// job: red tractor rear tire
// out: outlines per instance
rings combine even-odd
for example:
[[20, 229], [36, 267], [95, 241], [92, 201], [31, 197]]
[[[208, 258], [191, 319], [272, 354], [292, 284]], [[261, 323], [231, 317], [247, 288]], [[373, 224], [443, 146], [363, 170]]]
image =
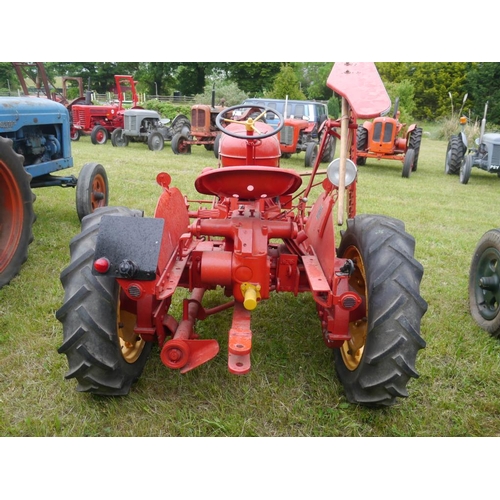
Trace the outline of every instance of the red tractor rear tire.
[[70, 245], [71, 262], [62, 272], [60, 277], [65, 293], [63, 305], [56, 313], [56, 318], [63, 324], [63, 342], [57, 352], [67, 355], [69, 370], [64, 377], [68, 379], [74, 378], [78, 381], [77, 390], [100, 395], [117, 396], [128, 394], [133, 383], [137, 381], [141, 375], [153, 344], [144, 341], [132, 332], [136, 314], [127, 307], [127, 311], [121, 309], [121, 288], [113, 277], [94, 276], [91, 270], [100, 222], [103, 215], [142, 217], [142, 212], [122, 207], [104, 207], [91, 214], [83, 220], [81, 233], [72, 239]]
[[418, 291], [423, 274], [423, 266], [414, 259], [415, 239], [405, 231], [403, 222], [386, 216], [363, 214], [348, 220], [338, 250], [338, 256], [352, 260], [356, 267], [349, 279], [349, 286], [363, 297], [368, 313], [366, 319], [350, 323], [349, 328], [352, 339], [334, 351], [336, 369], [350, 402], [370, 406], [389, 406], [395, 403], [397, 397], [408, 397], [406, 386], [410, 379], [419, 377], [415, 367], [417, 352], [427, 345], [420, 335], [420, 321], [427, 308], [427, 304]]
[[23, 263], [27, 260], [29, 244], [33, 241], [32, 226], [35, 220], [33, 205], [35, 197], [31, 190], [30, 183], [31, 177], [24, 168], [22, 156], [14, 152], [11, 139], [0, 137], [0, 288], [9, 283], [18, 274]]

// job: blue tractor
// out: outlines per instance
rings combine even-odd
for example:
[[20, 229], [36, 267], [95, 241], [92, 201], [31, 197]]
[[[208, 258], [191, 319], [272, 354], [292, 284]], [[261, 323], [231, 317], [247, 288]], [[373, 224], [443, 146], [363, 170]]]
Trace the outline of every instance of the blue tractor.
[[28, 247], [33, 239], [32, 225], [35, 220], [33, 205], [35, 197], [31, 189], [51, 186], [72, 187], [76, 188], [76, 210], [80, 220], [97, 208], [108, 205], [108, 182], [105, 169], [98, 163], [88, 163], [83, 166], [78, 179], [74, 175], [64, 176], [52, 174], [74, 166], [70, 143], [70, 116], [65, 106], [48, 98], [22, 96], [24, 97], [0, 97], [0, 288], [9, 283], [19, 272], [28, 255]]

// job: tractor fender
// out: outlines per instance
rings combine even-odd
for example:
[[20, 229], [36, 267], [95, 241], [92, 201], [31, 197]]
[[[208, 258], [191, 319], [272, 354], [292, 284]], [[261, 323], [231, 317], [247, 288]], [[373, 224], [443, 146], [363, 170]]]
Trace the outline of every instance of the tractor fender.
[[465, 133], [466, 132], [461, 131], [459, 135], [460, 138], [464, 146], [464, 149], [467, 150], [468, 148], [468, 142], [467, 137]]
[[161, 247], [158, 262], [158, 266], [161, 272], [166, 267], [174, 251], [177, 250], [182, 235], [187, 232], [190, 221], [189, 219], [188, 208], [184, 197], [177, 188], [166, 186], [162, 179], [168, 179], [164, 173], [158, 175], [157, 182], [164, 187], [164, 189], [157, 203], [154, 216], [165, 221], [163, 230]]
[[417, 127], [417, 125], [415, 124], [411, 124], [408, 128], [407, 132], [406, 134], [408, 138], [412, 131], [414, 131]]
[[156, 272], [164, 224], [164, 219], [138, 217], [134, 216], [118, 217], [111, 215], [103, 215], [99, 227], [96, 243], [92, 273], [96, 275], [141, 281], [152, 281], [156, 279]]
[[371, 131], [372, 126], [372, 122], [370, 121], [365, 121], [362, 126], [365, 129], [369, 132]]

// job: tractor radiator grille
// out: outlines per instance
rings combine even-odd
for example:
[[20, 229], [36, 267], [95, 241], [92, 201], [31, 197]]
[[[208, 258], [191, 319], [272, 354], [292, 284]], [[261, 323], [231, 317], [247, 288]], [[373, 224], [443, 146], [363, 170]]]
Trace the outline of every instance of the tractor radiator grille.
[[136, 116], [129, 116], [125, 115], [124, 118], [124, 128], [127, 130], [136, 130], [136, 126], [137, 118]]
[[281, 144], [290, 145], [293, 143], [293, 133], [294, 131], [292, 126], [284, 126], [281, 131], [280, 134], [280, 142]]
[[392, 142], [393, 123], [389, 122], [378, 122], [374, 124], [373, 137], [373, 141], [378, 143], [383, 142], [388, 143]]
[[205, 110], [203, 109], [194, 109], [192, 113], [192, 127], [204, 127], [205, 125]]
[[74, 124], [78, 124], [82, 126], [85, 124], [85, 112], [82, 110], [73, 110], [72, 114], [73, 116], [73, 122]]
[[492, 148], [492, 152], [491, 165], [500, 165], [500, 145], [496, 145]]

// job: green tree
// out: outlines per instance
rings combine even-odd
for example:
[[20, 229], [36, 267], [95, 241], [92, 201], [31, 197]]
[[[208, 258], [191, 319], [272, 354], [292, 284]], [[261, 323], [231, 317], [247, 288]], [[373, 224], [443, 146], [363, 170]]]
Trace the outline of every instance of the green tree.
[[277, 62], [237, 62], [227, 64], [226, 69], [228, 77], [233, 81], [235, 81], [240, 89], [252, 97], [262, 97], [266, 91], [272, 87], [274, 79], [280, 71], [281, 63]]
[[500, 125], [500, 63], [496, 62], [480, 62], [471, 64], [466, 79], [466, 86], [473, 103], [472, 115], [478, 119], [482, 119], [486, 102], [488, 102], [488, 108], [487, 121], [490, 125], [493, 124]]
[[0, 88], [9, 89], [13, 90], [18, 88], [19, 86], [15, 72], [11, 63], [9, 62], [0, 62]]
[[410, 67], [409, 63], [403, 62], [377, 62], [375, 64], [381, 78], [385, 82], [393, 82], [397, 83], [403, 80], [408, 77], [409, 67]]
[[294, 70], [291, 65], [285, 64], [287, 65], [282, 65], [280, 71], [276, 77], [273, 84], [272, 90], [268, 93], [267, 97], [282, 99], [288, 96], [289, 99], [305, 100], [306, 98], [300, 87], [300, 83]]
[[300, 82], [301, 89], [309, 100], [329, 100], [333, 95], [333, 91], [328, 87], [326, 83], [334, 63], [330, 62], [310, 62], [306, 63], [295, 63], [292, 65], [295, 69]]
[[456, 97], [463, 96], [465, 89], [465, 84], [467, 69], [467, 63], [423, 62], [421, 63], [413, 63], [409, 69], [409, 75], [414, 86], [415, 90], [415, 117], [420, 119], [433, 120], [448, 115], [450, 111], [450, 106], [449, 91]]
[[248, 98], [248, 95], [239, 89], [236, 83], [225, 79], [217, 79], [206, 85], [203, 93], [194, 96], [197, 103], [204, 104], [212, 104], [212, 92], [215, 83], [215, 105], [219, 105], [223, 103], [227, 107], [236, 105], [241, 103]]
[[398, 83], [390, 82], [385, 84], [388, 93], [392, 103], [392, 108], [391, 112], [393, 113], [396, 100], [398, 100], [398, 109], [401, 113], [399, 118], [400, 122], [409, 124], [414, 121], [413, 115], [416, 108], [415, 97], [415, 92], [413, 83], [408, 78]]
[[466, 90], [465, 83], [468, 67], [468, 63], [454, 62], [389, 62], [387, 63], [375, 63], [380, 75], [385, 84], [391, 83], [398, 84], [405, 80], [410, 81], [414, 87], [414, 98], [415, 104], [414, 115], [416, 119], [434, 120], [449, 114], [450, 108], [449, 92], [456, 102], [461, 101]]

